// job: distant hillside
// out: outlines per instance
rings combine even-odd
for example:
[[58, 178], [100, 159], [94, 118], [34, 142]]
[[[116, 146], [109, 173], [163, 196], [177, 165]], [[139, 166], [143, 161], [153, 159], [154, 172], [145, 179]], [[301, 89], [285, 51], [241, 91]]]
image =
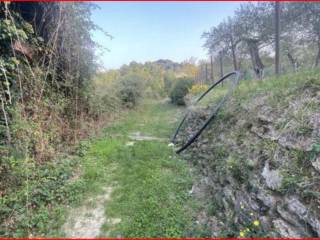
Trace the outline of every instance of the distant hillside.
[[154, 62], [154, 63], [159, 65], [163, 67], [165, 71], [166, 70], [171, 70], [175, 71], [181, 68], [182, 66], [182, 64], [175, 62], [172, 61], [168, 59], [160, 59]]

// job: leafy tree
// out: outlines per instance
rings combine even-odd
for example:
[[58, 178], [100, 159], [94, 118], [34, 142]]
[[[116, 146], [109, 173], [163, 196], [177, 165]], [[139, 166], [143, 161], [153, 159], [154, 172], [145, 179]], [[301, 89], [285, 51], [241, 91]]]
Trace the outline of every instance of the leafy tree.
[[238, 68], [236, 53], [236, 51], [237, 47], [241, 40], [235, 24], [233, 19], [230, 17], [225, 21], [221, 22], [217, 27], [214, 27], [208, 32], [203, 33], [202, 37], [206, 39], [204, 46], [204, 47], [208, 49], [210, 54], [216, 53], [216, 54], [220, 52], [228, 53], [230, 52], [233, 60], [233, 64], [234, 70], [237, 70]]
[[273, 18], [272, 19], [273, 8], [271, 3], [260, 2], [257, 4], [250, 3], [241, 5], [240, 9], [236, 11], [235, 16], [236, 27], [240, 36], [241, 41], [245, 44], [248, 49], [249, 55], [251, 59], [253, 68], [257, 78], [260, 79], [263, 77], [265, 67], [261, 59], [260, 52], [261, 48], [271, 44], [273, 40], [273, 27], [271, 23]]
[[[320, 62], [320, 4], [315, 2], [302, 2], [300, 3], [287, 3], [287, 7], [288, 11], [292, 17], [292, 19], [296, 25], [302, 26], [303, 31], [300, 31], [301, 34], [303, 34], [303, 38], [312, 46], [312, 45], [316, 48], [316, 53], [314, 61], [314, 66], [319, 66]], [[299, 37], [298, 33], [295, 34]]]

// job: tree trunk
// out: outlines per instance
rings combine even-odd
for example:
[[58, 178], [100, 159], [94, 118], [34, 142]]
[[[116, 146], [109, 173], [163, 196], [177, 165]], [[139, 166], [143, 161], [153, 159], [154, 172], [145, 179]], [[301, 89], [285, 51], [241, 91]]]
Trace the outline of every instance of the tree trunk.
[[231, 47], [233, 62], [234, 69], [235, 71], [238, 70], [236, 55], [236, 46], [234, 42], [232, 36], [231, 38]]
[[261, 80], [263, 78], [264, 70], [264, 66], [260, 57], [259, 52], [258, 45], [258, 41], [253, 39], [246, 39], [252, 63], [254, 72], [255, 72], [257, 79]]
[[291, 53], [289, 52], [288, 51], [287, 55], [290, 62], [294, 71], [297, 72], [298, 70], [299, 65], [297, 59], [293, 57]]
[[233, 64], [235, 72], [237, 70], [238, 70], [237, 62], [236, 57], [235, 50], [235, 46], [232, 46], [232, 50]]
[[277, 1], [275, 3], [275, 74], [278, 75], [279, 75], [280, 71], [280, 3], [281, 2]]

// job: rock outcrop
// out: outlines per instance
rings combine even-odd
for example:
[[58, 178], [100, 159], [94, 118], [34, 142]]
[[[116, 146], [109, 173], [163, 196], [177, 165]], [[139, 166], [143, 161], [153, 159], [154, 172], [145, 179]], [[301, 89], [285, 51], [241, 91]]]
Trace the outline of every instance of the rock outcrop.
[[[280, 91], [248, 94], [240, 99], [239, 94], [231, 99], [212, 125], [182, 154], [185, 158], [191, 161], [201, 174], [203, 180], [195, 183], [192, 194], [204, 202], [206, 210], [198, 216], [200, 222], [205, 223], [211, 232], [212, 237], [222, 236], [227, 237], [240, 236], [251, 237], [288, 237], [292, 238], [309, 237], [320, 237], [320, 79], [312, 79], [297, 87], [287, 88]], [[196, 112], [187, 120], [186, 127], [178, 137], [178, 141], [183, 142], [194, 132], [209, 114]]]

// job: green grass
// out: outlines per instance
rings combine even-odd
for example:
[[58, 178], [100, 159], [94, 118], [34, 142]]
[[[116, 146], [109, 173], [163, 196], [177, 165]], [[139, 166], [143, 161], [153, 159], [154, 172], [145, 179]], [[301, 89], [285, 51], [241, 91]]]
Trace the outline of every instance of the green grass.
[[[126, 114], [125, 117], [104, 130], [100, 137], [96, 139], [83, 141], [79, 146], [78, 151], [79, 157], [65, 158], [44, 164], [39, 168], [30, 160], [11, 159], [11, 164], [17, 171], [15, 175], [17, 179], [29, 179], [20, 183], [19, 188], [13, 189], [0, 199], [0, 214], [1, 218], [0, 237], [64, 237], [62, 226], [68, 215], [68, 206], [74, 208], [83, 204], [87, 198], [98, 196], [102, 193], [104, 188], [113, 185], [114, 189], [111, 200], [106, 205], [107, 217], [114, 217], [121, 218], [121, 223], [110, 232], [110, 226], [105, 225], [101, 236], [116, 236], [120, 233], [124, 237], [180, 237], [185, 236], [185, 232], [191, 228], [193, 203], [188, 193], [192, 186], [192, 180], [187, 162], [177, 157], [172, 148], [168, 147], [169, 138], [176, 126], [176, 122], [182, 109], [166, 103], [149, 102]], [[168, 141], [136, 141], [133, 146], [126, 146], [126, 142], [133, 141], [128, 138], [129, 133], [140, 131], [143, 134], [168, 139]]]
[[[192, 210], [195, 204], [188, 193], [192, 186], [192, 180], [187, 162], [179, 158], [168, 144], [170, 136], [176, 124], [176, 120], [181, 110], [174, 106], [164, 103], [156, 103], [152, 102], [144, 104], [135, 111], [130, 112], [124, 119], [104, 130], [104, 136], [93, 142], [82, 160], [82, 168], [83, 172], [82, 179], [87, 187], [86, 196], [97, 194], [102, 191], [103, 187], [113, 185], [114, 189], [110, 200], [106, 204], [106, 210], [107, 218], [120, 218], [122, 222], [115, 227], [104, 225], [101, 237], [114, 237], [118, 236], [127, 237], [183, 237], [192, 227]], [[168, 141], [136, 141], [133, 146], [126, 146], [126, 142], [133, 141], [128, 138], [128, 134], [138, 131], [144, 134], [168, 139]]]
[[[242, 102], [252, 101], [252, 96], [268, 94], [272, 93], [274, 103], [278, 103], [285, 104], [285, 100], [289, 102], [291, 98], [283, 99], [283, 95], [290, 95], [287, 93], [292, 93], [303, 88], [311, 85], [318, 89], [320, 84], [320, 70], [306, 70], [298, 73], [292, 73], [279, 76], [278, 78], [274, 77], [269, 77], [262, 80], [240, 80], [240, 81], [233, 94], [234, 98], [238, 101], [244, 101]], [[228, 83], [223, 85], [218, 86], [204, 98], [200, 101], [198, 105], [202, 107], [210, 106], [222, 98], [227, 92], [230, 85], [230, 81]], [[233, 78], [230, 76], [230, 80]]]
[[179, 119], [180, 113], [185, 109], [182, 107], [178, 107], [174, 105], [166, 103], [159, 103], [151, 101], [152, 102], [146, 102], [140, 106], [134, 111], [130, 112], [125, 119], [116, 123], [111, 127], [106, 129], [105, 132], [107, 135], [118, 134], [126, 134], [130, 132], [140, 131], [146, 135], [151, 135], [159, 137], [167, 137], [169, 138], [177, 123], [177, 116]]
[[[72, 158], [64, 157], [57, 161], [45, 163], [39, 167], [30, 159], [20, 159], [12, 158], [8, 159], [8, 164], [14, 173], [13, 178], [8, 180], [15, 183], [16, 188], [9, 189], [7, 193], [0, 198], [0, 237], [64, 237], [61, 228], [67, 216], [66, 206], [70, 205], [74, 207], [82, 204], [86, 198], [97, 196], [102, 193], [104, 187], [114, 185], [114, 190], [111, 201], [106, 204], [106, 216], [113, 218], [121, 218], [121, 223], [114, 228], [104, 224], [101, 236], [144, 237], [204, 237], [208, 236], [201, 230], [193, 228], [193, 210], [196, 211], [196, 204], [187, 193], [191, 189], [192, 181], [187, 162], [181, 159], [167, 146], [168, 142], [163, 141], [138, 141], [132, 146], [126, 146], [127, 142], [132, 141], [127, 136], [133, 132], [140, 132], [147, 135], [163, 138], [169, 138], [176, 126], [179, 114], [183, 109], [164, 103], [149, 102], [128, 113], [125, 117], [104, 130], [102, 136], [97, 139], [84, 141], [79, 147], [79, 153], [81, 157]], [[226, 121], [229, 113], [236, 115], [242, 104], [252, 103], [256, 95], [268, 95], [267, 103], [276, 109], [284, 109], [291, 99], [297, 96], [303, 88], [312, 85], [314, 89], [320, 90], [320, 76], [317, 71], [285, 75], [278, 78], [269, 78], [262, 81], [253, 81], [245, 80], [241, 81], [233, 96], [222, 109], [217, 120], [211, 128], [220, 128], [219, 131], [229, 127]], [[303, 136], [310, 134], [310, 127], [307, 122], [306, 113], [315, 111], [318, 107], [317, 102], [312, 102], [299, 111], [292, 113], [295, 120], [300, 123], [296, 133]], [[292, 157], [296, 162], [294, 170], [311, 164], [304, 164], [315, 157], [311, 154], [318, 154], [319, 150], [315, 150], [301, 160], [301, 154]], [[222, 97], [226, 90], [226, 85], [215, 90], [209, 100], [213, 102]], [[213, 157], [222, 160], [228, 155], [225, 150], [216, 148]], [[217, 161], [211, 161], [212, 169], [219, 174], [224, 174]], [[241, 142], [245, 137], [242, 129], [234, 135]], [[295, 179], [286, 178], [287, 185], [297, 189], [292, 183], [300, 182]], [[266, 144], [263, 148], [271, 152], [274, 151], [272, 144]], [[74, 175], [79, 175], [76, 181], [69, 181]], [[283, 128], [287, 122], [282, 122], [278, 127]], [[309, 191], [305, 193], [314, 196], [315, 192]]]
[[[187, 235], [188, 229], [192, 229], [192, 213], [187, 205], [192, 206], [192, 201], [185, 192], [192, 186], [184, 162], [177, 158], [165, 144], [156, 142], [138, 142], [131, 148], [123, 148], [122, 144], [129, 140], [125, 137], [119, 140], [119, 150], [108, 155], [112, 162], [117, 162], [117, 174], [113, 179], [119, 186], [114, 193], [112, 202], [107, 205], [106, 212], [112, 217], [122, 218], [122, 222], [117, 228], [111, 230], [111, 237], [121, 236], [126, 237], [170, 237], [197, 236], [193, 234]], [[284, 75], [277, 78], [268, 78], [262, 81], [241, 81], [231, 100], [232, 104], [226, 104], [225, 110], [220, 113], [221, 117], [226, 118], [229, 112], [236, 113], [239, 104], [252, 103], [257, 95], [268, 95], [267, 102], [271, 107], [280, 107], [285, 108], [292, 98], [298, 96], [298, 92], [311, 85], [319, 89], [320, 77], [319, 73], [315, 71]], [[141, 111], [134, 113], [128, 118], [128, 122], [123, 122], [116, 125], [111, 129], [107, 130], [110, 135], [121, 132], [125, 135], [132, 131], [138, 131], [160, 137], [168, 137], [172, 129], [172, 124], [168, 124], [170, 112], [176, 110], [166, 105], [148, 105]], [[208, 99], [213, 102], [222, 97], [226, 92], [226, 85], [220, 88]], [[308, 134], [309, 130], [308, 126], [304, 124], [305, 120], [297, 115], [297, 118], [303, 127], [299, 130], [301, 134]], [[239, 176], [241, 165], [234, 166], [234, 162], [229, 162], [234, 175]], [[273, 145], [269, 144], [266, 149], [273, 151]], [[112, 227], [106, 225], [103, 230], [107, 231]], [[307, 108], [314, 108], [312, 104]], [[245, 166], [246, 171], [250, 167]], [[144, 122], [144, 126], [139, 124]]]

